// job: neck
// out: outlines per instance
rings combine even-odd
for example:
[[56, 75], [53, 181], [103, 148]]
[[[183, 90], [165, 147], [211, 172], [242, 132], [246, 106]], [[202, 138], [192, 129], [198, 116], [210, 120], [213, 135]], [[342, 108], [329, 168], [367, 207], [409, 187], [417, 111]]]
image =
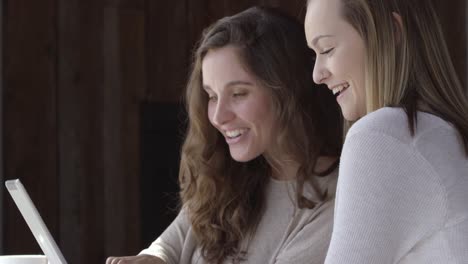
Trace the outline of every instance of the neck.
[[[288, 180], [292, 180], [296, 178], [297, 172], [300, 164], [292, 158], [285, 155], [272, 155], [272, 152], [268, 152], [263, 154], [265, 158], [271, 167], [272, 169], [272, 173], [271, 177], [277, 180], [285, 181]], [[278, 153], [277, 151], [273, 153]]]
[[293, 180], [296, 178], [297, 172], [299, 168], [299, 164], [297, 162], [290, 160], [282, 160], [284, 161], [279, 161], [277, 165], [273, 166], [272, 178], [283, 181]]
[[[297, 174], [300, 164], [295, 161], [291, 159], [279, 159], [273, 160], [266, 158], [272, 166], [273, 170], [272, 174], [272, 178], [282, 181], [287, 181], [296, 179]], [[327, 170], [339, 157], [327, 156], [319, 156], [315, 168], [315, 172], [323, 172]]]

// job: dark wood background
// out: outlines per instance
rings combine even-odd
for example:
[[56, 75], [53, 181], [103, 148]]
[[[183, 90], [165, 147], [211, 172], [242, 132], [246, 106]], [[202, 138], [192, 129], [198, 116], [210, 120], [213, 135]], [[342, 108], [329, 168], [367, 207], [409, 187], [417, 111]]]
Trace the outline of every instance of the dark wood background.
[[[280, 7], [289, 13], [302, 19], [305, 9], [303, 0], [177, 0], [168, 1], [146, 0], [2, 0], [2, 77], [3, 161], [3, 179], [21, 178], [69, 263], [104, 263], [106, 256], [135, 254], [148, 244], [142, 225], [146, 218], [141, 208], [149, 209], [154, 204], [156, 214], [163, 214], [160, 200], [142, 202], [141, 189], [151, 190], [152, 186], [142, 186], [142, 148], [146, 141], [142, 141], [142, 118], [148, 105], [157, 104], [155, 115], [163, 116], [179, 102], [186, 82], [192, 49], [203, 28], [223, 16], [233, 14], [253, 5], [260, 4]], [[465, 0], [437, 1], [454, 61], [462, 81], [466, 81], [466, 58], [467, 54]], [[31, 254], [40, 252], [37, 244], [9, 196], [4, 191], [2, 209], [2, 254]], [[153, 183], [178, 180], [157, 175]], [[154, 163], [161, 167], [174, 166], [155, 158]], [[165, 225], [169, 218], [160, 221], [154, 225]], [[162, 191], [155, 186], [156, 193]], [[175, 145], [164, 147], [179, 148]]]

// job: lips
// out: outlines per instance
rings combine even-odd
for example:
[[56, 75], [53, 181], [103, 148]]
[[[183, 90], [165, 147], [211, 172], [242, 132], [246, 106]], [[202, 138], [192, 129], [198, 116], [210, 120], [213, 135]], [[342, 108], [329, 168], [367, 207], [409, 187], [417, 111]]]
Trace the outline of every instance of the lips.
[[227, 143], [229, 144], [233, 144], [238, 142], [242, 139], [245, 134], [247, 134], [248, 130], [247, 128], [241, 128], [239, 129], [225, 130], [224, 133], [225, 138]]
[[235, 138], [240, 136], [247, 130], [245, 129], [236, 129], [234, 130], [230, 130], [225, 132], [226, 137], [231, 138]]

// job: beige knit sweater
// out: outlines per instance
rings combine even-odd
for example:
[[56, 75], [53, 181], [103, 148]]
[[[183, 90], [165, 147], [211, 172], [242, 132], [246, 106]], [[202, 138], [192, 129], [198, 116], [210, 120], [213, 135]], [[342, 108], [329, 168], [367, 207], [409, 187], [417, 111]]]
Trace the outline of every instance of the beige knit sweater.
[[[329, 199], [312, 209], [298, 209], [294, 200], [294, 182], [279, 181], [271, 179], [267, 187], [265, 211], [254, 236], [248, 241], [242, 241], [243, 248], [247, 249], [246, 261], [241, 263], [264, 264], [270, 263], [283, 264], [323, 264], [330, 239], [332, 228], [334, 197], [336, 189], [337, 171], [319, 180], [321, 186], [328, 189]], [[206, 263], [201, 256], [199, 248], [187, 217], [186, 211], [182, 210], [173, 222], [160, 237], [139, 254], [148, 254], [158, 256], [168, 264], [199, 264]], [[306, 185], [305, 192], [307, 198], [317, 199], [311, 187]], [[233, 263], [230, 259], [224, 263]]]

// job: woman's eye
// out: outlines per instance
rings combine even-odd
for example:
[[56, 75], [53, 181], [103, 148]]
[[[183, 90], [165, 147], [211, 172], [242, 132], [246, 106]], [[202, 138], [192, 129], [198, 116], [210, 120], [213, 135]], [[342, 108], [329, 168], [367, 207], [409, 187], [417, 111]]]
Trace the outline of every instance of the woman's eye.
[[237, 92], [239, 93], [234, 93], [233, 96], [236, 97], [241, 97], [246, 95], [248, 93], [244, 92]]
[[323, 54], [322, 55], [330, 53], [334, 48], [330, 48], [330, 49], [324, 51], [319, 54]]
[[216, 101], [217, 99], [217, 97], [215, 96], [210, 95], [208, 98], [209, 98], [209, 101]]

